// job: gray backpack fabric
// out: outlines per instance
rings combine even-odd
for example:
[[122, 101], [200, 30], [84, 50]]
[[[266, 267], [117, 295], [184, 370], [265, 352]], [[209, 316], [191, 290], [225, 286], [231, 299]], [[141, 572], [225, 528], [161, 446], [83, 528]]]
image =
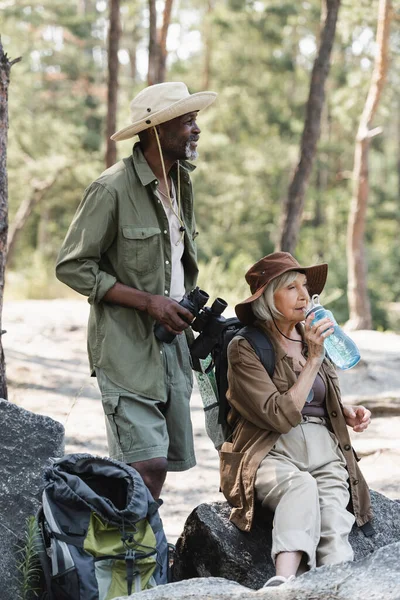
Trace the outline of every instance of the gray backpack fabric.
[[39, 538], [39, 554], [46, 581], [47, 597], [51, 600], [107, 600], [167, 583], [168, 559], [168, 547], [158, 510], [159, 504], [154, 500], [138, 472], [127, 464], [108, 458], [95, 457], [87, 454], [70, 454], [56, 461], [46, 471], [42, 507], [38, 514]]

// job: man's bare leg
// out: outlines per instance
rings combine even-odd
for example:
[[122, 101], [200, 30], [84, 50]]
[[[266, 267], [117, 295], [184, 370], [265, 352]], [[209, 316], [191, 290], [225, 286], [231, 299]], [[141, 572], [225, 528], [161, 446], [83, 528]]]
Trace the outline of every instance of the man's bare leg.
[[163, 485], [165, 481], [167, 472], [167, 467], [168, 463], [166, 458], [161, 457], [142, 461], [134, 462], [129, 465], [138, 471], [149, 490], [155, 500], [159, 499]]

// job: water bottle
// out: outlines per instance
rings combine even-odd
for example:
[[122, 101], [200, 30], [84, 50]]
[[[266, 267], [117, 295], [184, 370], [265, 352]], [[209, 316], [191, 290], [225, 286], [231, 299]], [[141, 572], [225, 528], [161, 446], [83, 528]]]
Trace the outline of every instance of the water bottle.
[[315, 313], [315, 317], [312, 322], [312, 325], [323, 318], [328, 317], [334, 324], [334, 332], [324, 340], [324, 347], [331, 360], [340, 368], [344, 370], [354, 367], [360, 361], [360, 353], [355, 343], [342, 330], [337, 323], [331, 311], [327, 310], [320, 304], [318, 295], [314, 295], [311, 300], [311, 304], [307, 311], [306, 316], [313, 312]]

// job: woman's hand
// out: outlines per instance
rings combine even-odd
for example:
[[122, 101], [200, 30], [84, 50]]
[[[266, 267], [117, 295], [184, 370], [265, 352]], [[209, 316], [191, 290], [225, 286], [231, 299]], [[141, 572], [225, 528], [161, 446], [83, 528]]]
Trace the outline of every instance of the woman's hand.
[[334, 332], [333, 323], [328, 316], [318, 321], [312, 326], [312, 322], [315, 316], [315, 313], [311, 313], [307, 318], [305, 322], [305, 331], [304, 335], [308, 348], [308, 356], [310, 359], [315, 358], [319, 358], [322, 363], [325, 354], [324, 349], [324, 340]]
[[353, 428], [353, 431], [361, 433], [367, 429], [371, 421], [371, 411], [362, 406], [357, 406], [343, 405], [343, 412], [345, 419], [347, 425]]

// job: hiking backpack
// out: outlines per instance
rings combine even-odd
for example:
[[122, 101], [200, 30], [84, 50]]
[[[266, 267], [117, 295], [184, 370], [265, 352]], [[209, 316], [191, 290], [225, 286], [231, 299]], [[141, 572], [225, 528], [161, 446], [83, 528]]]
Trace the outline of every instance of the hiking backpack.
[[245, 338], [251, 345], [260, 361], [268, 373], [272, 377], [275, 367], [275, 354], [273, 346], [267, 334], [262, 330], [253, 326], [244, 326], [237, 317], [227, 318], [221, 333], [216, 340], [209, 357], [204, 360], [192, 356], [192, 363], [196, 375], [205, 413], [206, 429], [207, 433], [218, 451], [222, 444], [231, 437], [232, 431], [227, 419], [230, 408], [226, 395], [228, 388], [228, 381], [227, 377], [228, 367], [227, 349], [230, 342], [237, 335]]
[[159, 505], [152, 497], [138, 472], [127, 464], [108, 458], [95, 457], [87, 454], [70, 454], [56, 461], [46, 470], [42, 505], [37, 515], [38, 533], [38, 552], [43, 571], [47, 593], [44, 597], [50, 600], [108, 600], [167, 583], [168, 555], [168, 546], [158, 511]]

